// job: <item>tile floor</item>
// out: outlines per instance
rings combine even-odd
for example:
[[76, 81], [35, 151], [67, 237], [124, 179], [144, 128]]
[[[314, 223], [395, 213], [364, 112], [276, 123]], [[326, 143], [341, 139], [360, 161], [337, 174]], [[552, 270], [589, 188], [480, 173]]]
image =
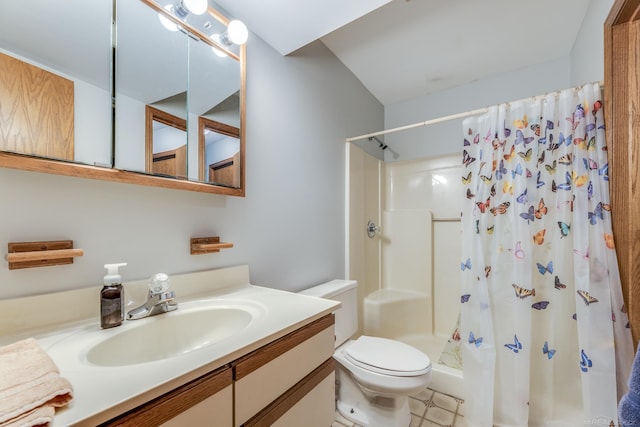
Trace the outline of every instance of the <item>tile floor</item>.
[[[466, 427], [467, 425], [463, 415], [464, 411], [464, 400], [435, 391], [428, 388], [414, 396], [409, 397], [409, 404], [411, 412], [411, 423], [409, 427]], [[359, 427], [336, 413], [336, 419], [331, 427]]]

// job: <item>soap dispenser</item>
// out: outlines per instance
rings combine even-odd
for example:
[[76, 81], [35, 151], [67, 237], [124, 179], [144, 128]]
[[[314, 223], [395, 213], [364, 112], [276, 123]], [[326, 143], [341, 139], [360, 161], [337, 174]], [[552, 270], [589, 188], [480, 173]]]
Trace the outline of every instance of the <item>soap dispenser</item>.
[[104, 277], [104, 285], [101, 291], [100, 297], [101, 311], [101, 327], [104, 329], [114, 327], [121, 325], [124, 318], [124, 291], [122, 285], [122, 279], [117, 268], [128, 265], [126, 263], [118, 263], [114, 264], [105, 264], [104, 266], [108, 273]]

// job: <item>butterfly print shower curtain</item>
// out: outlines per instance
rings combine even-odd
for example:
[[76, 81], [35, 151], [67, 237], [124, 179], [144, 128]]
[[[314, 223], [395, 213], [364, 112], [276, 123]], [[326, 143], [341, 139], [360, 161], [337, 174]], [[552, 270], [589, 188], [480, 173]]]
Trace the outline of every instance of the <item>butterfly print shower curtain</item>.
[[468, 424], [480, 426], [608, 425], [616, 421], [617, 400], [624, 392], [634, 352], [621, 290], [611, 226], [608, 183], [609, 177], [602, 103], [599, 84], [588, 85], [525, 101], [491, 107], [487, 113], [464, 120], [463, 175], [461, 332], [462, 336], [465, 389], [469, 391], [465, 404]]

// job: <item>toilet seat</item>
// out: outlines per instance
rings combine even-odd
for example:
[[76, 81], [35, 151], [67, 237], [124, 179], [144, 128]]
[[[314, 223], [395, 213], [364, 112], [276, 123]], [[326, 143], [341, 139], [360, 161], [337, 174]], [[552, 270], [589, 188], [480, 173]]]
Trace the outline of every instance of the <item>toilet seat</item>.
[[344, 354], [345, 358], [355, 365], [363, 369], [381, 374], [402, 377], [421, 376], [431, 371], [431, 362], [427, 355], [413, 347], [404, 343], [380, 337], [361, 336], [344, 350]]

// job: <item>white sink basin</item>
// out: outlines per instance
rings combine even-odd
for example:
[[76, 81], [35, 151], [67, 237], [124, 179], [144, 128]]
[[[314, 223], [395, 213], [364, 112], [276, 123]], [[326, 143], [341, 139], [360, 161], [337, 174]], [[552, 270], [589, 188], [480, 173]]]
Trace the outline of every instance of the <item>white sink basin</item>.
[[248, 306], [206, 306], [184, 309], [179, 307], [177, 311], [166, 313], [135, 321], [125, 321], [123, 326], [114, 329], [110, 336], [91, 345], [86, 354], [87, 362], [100, 366], [116, 366], [133, 365], [165, 359], [188, 353], [222, 341], [246, 328], [255, 316], [255, 308]]

